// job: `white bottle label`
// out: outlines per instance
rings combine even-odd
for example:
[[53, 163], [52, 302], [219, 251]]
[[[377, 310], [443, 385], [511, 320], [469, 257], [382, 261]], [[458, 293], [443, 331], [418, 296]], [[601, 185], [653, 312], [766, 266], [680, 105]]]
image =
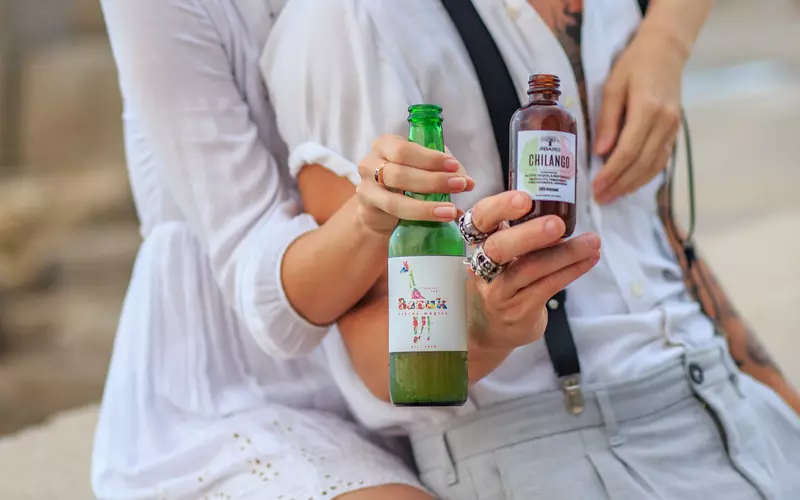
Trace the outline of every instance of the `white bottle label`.
[[466, 294], [466, 272], [462, 257], [448, 256], [389, 257], [389, 352], [454, 351], [467, 351]]
[[575, 203], [575, 183], [577, 168], [577, 142], [575, 134], [555, 131], [519, 131], [517, 137], [517, 164], [516, 189], [528, 192], [533, 200], [540, 201], [554, 201]]

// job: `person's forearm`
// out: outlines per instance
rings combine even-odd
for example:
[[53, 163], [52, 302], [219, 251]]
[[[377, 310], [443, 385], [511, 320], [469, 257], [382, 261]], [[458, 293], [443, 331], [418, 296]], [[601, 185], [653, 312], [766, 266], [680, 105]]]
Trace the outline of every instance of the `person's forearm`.
[[[375, 397], [384, 401], [389, 401], [389, 373], [388, 314], [388, 301], [386, 297], [376, 298], [346, 314], [338, 323], [339, 330], [349, 353], [353, 367], [366, 386]], [[471, 339], [468, 351], [469, 385], [474, 384], [490, 373], [505, 360], [511, 351], [490, 349], [477, 345]]]
[[358, 221], [357, 200], [353, 197], [323, 225], [297, 239], [286, 251], [281, 266], [281, 278], [288, 300], [299, 314], [312, 323], [322, 325], [333, 323], [360, 300], [370, 289], [386, 267], [388, 243], [387, 238], [365, 229]]
[[688, 59], [695, 42], [713, 6], [713, 0], [652, 0], [645, 17], [639, 29], [638, 34], [644, 36], [659, 36], [675, 47], [683, 55], [684, 59]]
[[761, 382], [771, 387], [800, 414], [800, 396], [784, 377], [776, 364], [735, 307], [704, 260], [700, 257], [689, 270], [680, 241], [683, 237], [683, 232], [670, 217], [670, 202], [667, 188], [663, 186], [659, 194], [659, 214], [665, 227], [670, 244], [677, 256], [684, 271], [687, 285], [695, 297], [714, 320], [727, 338], [731, 355], [743, 371]]
[[800, 396], [783, 375], [773, 359], [744, 319], [736, 309], [730, 299], [724, 291], [710, 268], [703, 259], [699, 258], [692, 268], [693, 276], [698, 285], [698, 293], [706, 309], [714, 314], [716, 321], [727, 338], [731, 355], [742, 370], [754, 378], [771, 387], [796, 411], [800, 414]]

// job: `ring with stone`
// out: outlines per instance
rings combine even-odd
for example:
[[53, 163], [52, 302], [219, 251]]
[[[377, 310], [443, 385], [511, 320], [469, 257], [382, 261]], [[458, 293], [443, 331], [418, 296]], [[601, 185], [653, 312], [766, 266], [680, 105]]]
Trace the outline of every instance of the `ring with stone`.
[[477, 248], [470, 258], [465, 261], [469, 266], [475, 275], [483, 279], [486, 283], [490, 283], [505, 270], [506, 266], [505, 264], [496, 264], [491, 258], [487, 256], [481, 243]]
[[458, 220], [458, 226], [464, 240], [471, 245], [475, 245], [484, 241], [496, 231], [487, 232], [483, 232], [477, 229], [474, 224], [472, 218], [472, 209], [468, 209]]

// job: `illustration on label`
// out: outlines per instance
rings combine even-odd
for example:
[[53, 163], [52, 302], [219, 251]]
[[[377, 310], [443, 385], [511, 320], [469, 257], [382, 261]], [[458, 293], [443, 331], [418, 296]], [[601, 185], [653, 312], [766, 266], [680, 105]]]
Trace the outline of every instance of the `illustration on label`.
[[462, 257], [440, 256], [417, 257], [398, 257], [389, 259], [389, 334], [390, 352], [431, 351], [466, 351], [465, 277]]
[[575, 135], [567, 132], [547, 131], [519, 131], [517, 139], [518, 148], [517, 155], [517, 189], [528, 192], [533, 200], [566, 202], [575, 204], [575, 180], [577, 169], [577, 143]]

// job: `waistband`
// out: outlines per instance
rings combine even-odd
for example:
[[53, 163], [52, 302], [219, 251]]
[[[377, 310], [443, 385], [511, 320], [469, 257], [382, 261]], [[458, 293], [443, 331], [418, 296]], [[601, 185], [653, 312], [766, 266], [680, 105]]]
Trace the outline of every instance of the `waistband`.
[[452, 475], [455, 479], [454, 464], [469, 458], [534, 439], [592, 427], [614, 427], [619, 423], [651, 415], [693, 396], [700, 387], [708, 387], [728, 380], [737, 385], [738, 369], [723, 345], [690, 352], [648, 374], [629, 381], [585, 387], [584, 395], [585, 410], [577, 415], [568, 412], [565, 406], [564, 395], [561, 391], [548, 392], [495, 405], [451, 420], [441, 426], [412, 433], [410, 437], [416, 461], [421, 472], [445, 466], [452, 469]]

